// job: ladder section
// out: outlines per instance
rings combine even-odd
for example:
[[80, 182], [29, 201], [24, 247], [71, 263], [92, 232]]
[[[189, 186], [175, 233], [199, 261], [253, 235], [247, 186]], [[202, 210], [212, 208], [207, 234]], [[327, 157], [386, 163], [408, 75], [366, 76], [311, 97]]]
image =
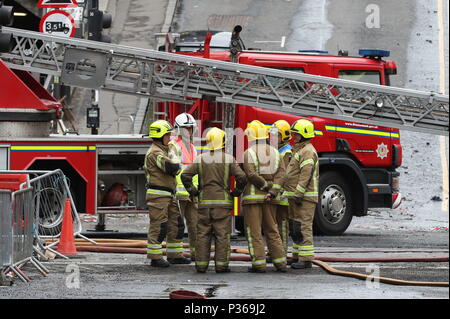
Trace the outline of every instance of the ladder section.
[[1, 59], [11, 68], [59, 76], [65, 85], [107, 90], [138, 95], [168, 101], [186, 103], [194, 98], [203, 98], [214, 99], [218, 102], [254, 106], [291, 114], [319, 116], [376, 125], [394, 127], [401, 129], [443, 135], [449, 135], [449, 100], [448, 95], [384, 86], [258, 67], [180, 55], [176, 54], [83, 40], [44, 35], [39, 33], [3, 27], [3, 31], [13, 34], [16, 43], [12, 51], [0, 55]]

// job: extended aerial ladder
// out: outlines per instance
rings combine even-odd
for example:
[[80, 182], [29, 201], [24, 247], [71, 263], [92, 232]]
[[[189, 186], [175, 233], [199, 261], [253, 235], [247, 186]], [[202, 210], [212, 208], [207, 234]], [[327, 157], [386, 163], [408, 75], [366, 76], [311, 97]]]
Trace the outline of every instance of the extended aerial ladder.
[[321, 116], [334, 119], [352, 121], [440, 135], [449, 135], [449, 99], [448, 95], [371, 84], [232, 63], [150, 50], [84, 40], [45, 35], [41, 33], [3, 27], [2, 32], [12, 34], [15, 44], [10, 52], [0, 54], [1, 59], [9, 68], [60, 77], [62, 83], [69, 86], [108, 90], [168, 101], [186, 102], [196, 98], [214, 99], [218, 102], [254, 106], [291, 114]]

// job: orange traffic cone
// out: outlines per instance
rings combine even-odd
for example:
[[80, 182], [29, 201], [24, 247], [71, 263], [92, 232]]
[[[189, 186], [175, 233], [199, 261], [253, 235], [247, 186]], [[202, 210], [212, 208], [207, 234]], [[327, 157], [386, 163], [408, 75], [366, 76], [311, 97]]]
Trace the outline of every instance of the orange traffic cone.
[[71, 203], [70, 199], [66, 199], [64, 214], [61, 233], [57, 251], [62, 254], [68, 256], [73, 256], [77, 255], [77, 251], [75, 245], [73, 230]]

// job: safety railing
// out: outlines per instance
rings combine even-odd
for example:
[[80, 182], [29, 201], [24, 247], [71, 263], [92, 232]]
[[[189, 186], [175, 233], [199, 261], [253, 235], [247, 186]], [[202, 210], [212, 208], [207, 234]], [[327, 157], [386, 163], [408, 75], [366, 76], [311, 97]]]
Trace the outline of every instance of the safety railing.
[[82, 235], [82, 226], [77, 209], [73, 200], [68, 181], [62, 170], [58, 169], [53, 171], [40, 171], [36, 170], [24, 171], [11, 170], [7, 171], [0, 171], [0, 174], [30, 174], [29, 182], [21, 184], [21, 188], [26, 187], [28, 183], [33, 189], [33, 195], [31, 200], [34, 204], [34, 215], [37, 221], [36, 234], [38, 246], [43, 250], [48, 250], [57, 255], [63, 258], [68, 258], [52, 248], [58, 245], [62, 227], [62, 223], [64, 215], [64, 206], [67, 198], [71, 199], [72, 218], [74, 229], [74, 236], [82, 238], [96, 245], [96, 242]]
[[7, 190], [0, 190], [0, 267], [3, 268], [8, 266], [12, 264], [12, 238], [9, 231], [12, 223], [12, 217], [10, 212], [11, 202], [11, 191]]
[[33, 255], [34, 231], [35, 219], [34, 213], [33, 190], [32, 186], [13, 192], [6, 190], [0, 190], [0, 265], [2, 274], [12, 272], [24, 282], [31, 282], [30, 278], [21, 269], [25, 264], [30, 263], [35, 266], [42, 275], [46, 277], [49, 272]]

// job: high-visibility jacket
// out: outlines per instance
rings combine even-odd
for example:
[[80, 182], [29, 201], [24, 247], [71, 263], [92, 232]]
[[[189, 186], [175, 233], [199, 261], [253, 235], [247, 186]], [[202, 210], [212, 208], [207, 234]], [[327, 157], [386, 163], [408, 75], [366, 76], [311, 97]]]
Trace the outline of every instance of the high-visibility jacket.
[[231, 209], [233, 206], [233, 201], [230, 195], [230, 177], [235, 176], [238, 191], [242, 192], [247, 182], [246, 175], [239, 166], [232, 155], [225, 153], [221, 150], [218, 151], [211, 151], [203, 153], [197, 157], [193, 164], [189, 165], [182, 174], [181, 178], [185, 186], [189, 189], [193, 188], [192, 183], [192, 178], [197, 174], [199, 185], [199, 209], [206, 208], [226, 208]]
[[285, 172], [284, 162], [281, 160], [281, 156], [278, 150], [267, 144], [261, 144], [255, 143], [244, 152], [244, 161], [243, 166], [249, 182], [244, 191], [242, 198], [242, 205], [260, 203], [265, 203], [265, 196], [269, 193], [276, 197], [280, 191]]
[[176, 184], [175, 176], [171, 175], [167, 172], [167, 167], [166, 162], [172, 162], [172, 161], [169, 155], [169, 147], [164, 145], [160, 142], [154, 141], [148, 151], [145, 157], [144, 168], [146, 178], [148, 186], [147, 189], [147, 198], [167, 197], [171, 197], [175, 194]]
[[317, 153], [314, 147], [309, 140], [301, 143], [296, 144], [293, 149], [293, 155], [286, 171], [285, 178], [283, 184], [284, 191], [283, 195], [289, 198], [295, 197], [316, 203], [318, 202], [319, 182], [319, 161]]
[[[176, 155], [181, 165], [181, 171], [176, 177], [177, 184], [176, 189], [176, 195], [179, 200], [189, 200], [190, 195], [185, 188], [181, 180], [181, 175], [185, 168], [190, 164], [194, 162], [197, 157], [197, 152], [193, 144], [191, 142], [188, 150], [180, 137], [172, 139], [169, 143], [169, 147], [171, 148], [171, 152]], [[198, 186], [198, 177], [194, 175], [193, 182], [196, 187]]]
[[[278, 149], [279, 152], [284, 163], [285, 168], [287, 168], [291, 159], [292, 155], [292, 146], [288, 143], [289, 144], [285, 144]], [[284, 190], [282, 189], [274, 201], [276, 204], [284, 206], [289, 206], [288, 199], [287, 197], [286, 197], [282, 194]]]

